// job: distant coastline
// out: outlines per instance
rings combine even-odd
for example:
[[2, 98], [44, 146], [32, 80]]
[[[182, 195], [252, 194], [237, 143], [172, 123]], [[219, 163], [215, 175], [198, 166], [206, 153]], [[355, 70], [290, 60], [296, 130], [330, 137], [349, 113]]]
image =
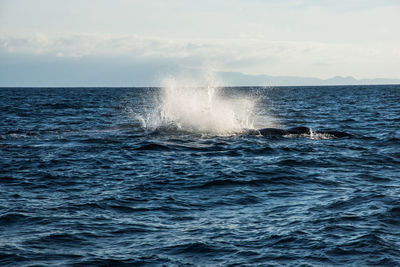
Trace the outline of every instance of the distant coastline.
[[218, 75], [226, 83], [230, 85], [242, 86], [246, 85], [249, 86], [257, 86], [261, 85], [274, 86], [319, 86], [362, 85], [388, 85], [390, 84], [395, 85], [400, 84], [400, 79], [383, 78], [367, 79], [356, 79], [351, 76], [342, 77], [344, 76], [336, 76], [332, 78], [327, 79], [323, 79], [312, 77], [283, 76], [259, 75], [251, 75], [245, 74], [238, 72], [219, 72]]
[[[16, 71], [12, 73], [5, 71], [0, 74], [0, 88], [10, 88], [23, 87], [27, 88], [38, 87], [69, 87], [67, 88], [79, 87], [162, 87], [162, 78], [170, 76], [177, 77], [188, 77], [193, 80], [201, 82], [204, 78], [204, 73], [200, 70], [192, 69], [188, 69], [181, 71], [175, 68], [168, 70], [161, 68], [152, 70], [148, 69], [137, 72], [128, 67], [118, 69], [117, 74], [102, 69], [100, 77], [98, 68], [94, 67], [88, 67], [84, 73], [75, 68], [61, 69], [57, 75], [50, 75], [51, 66], [45, 65], [32, 74], [19, 77], [20, 72]], [[214, 75], [221, 87], [263, 86], [318, 86], [363, 85], [400, 85], [400, 79], [385, 78], [357, 79], [351, 76], [337, 76], [327, 79], [312, 77], [260, 75], [245, 74], [240, 72], [215, 72]]]
[[400, 84], [400, 78], [379, 78], [357, 79], [352, 76], [337, 76], [325, 79], [310, 76], [308, 77], [284, 75], [270, 75], [267, 70], [260, 72], [265, 74], [255, 75], [237, 71], [208, 70], [208, 68], [183, 66], [173, 63], [160, 64], [156, 63], [136, 63], [128, 61], [118, 62], [113, 61], [109, 58], [97, 59], [88, 57], [73, 59], [59, 59], [53, 60], [36, 57], [25, 58], [21, 56], [14, 57], [6, 56], [0, 52], [0, 58], [4, 60], [0, 66], [0, 87], [159, 87], [163, 85], [163, 80], [167, 77], [187, 78], [199, 82], [204, 81], [205, 75], [211, 72], [220, 86], [317, 86], [340, 85], [368, 85], [391, 84]]

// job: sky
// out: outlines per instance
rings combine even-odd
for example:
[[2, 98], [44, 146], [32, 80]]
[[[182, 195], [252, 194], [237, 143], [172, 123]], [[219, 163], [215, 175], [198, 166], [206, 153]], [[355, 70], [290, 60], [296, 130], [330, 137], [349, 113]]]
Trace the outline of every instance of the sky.
[[326, 79], [336, 76], [352, 76], [358, 79], [371, 78], [400, 78], [400, 1], [396, 0], [209, 0], [196, 1], [190, 0], [17, 0], [0, 0], [0, 86], [156, 86], [164, 76], [203, 71], [226, 72], [238, 72], [250, 75], [262, 75], [313, 77]]

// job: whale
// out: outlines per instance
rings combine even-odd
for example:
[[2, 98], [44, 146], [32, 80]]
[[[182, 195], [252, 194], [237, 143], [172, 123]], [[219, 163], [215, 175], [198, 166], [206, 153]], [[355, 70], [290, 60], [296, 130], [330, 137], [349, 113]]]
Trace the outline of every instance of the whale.
[[324, 135], [328, 137], [335, 138], [352, 137], [353, 135], [349, 133], [346, 132], [333, 130], [334, 131], [313, 131], [311, 128], [302, 126], [300, 127], [295, 127], [287, 129], [271, 128], [264, 128], [256, 130], [250, 130], [249, 133], [251, 135], [261, 135], [267, 137], [280, 137], [293, 135], [310, 136], [313, 134], [319, 134]]

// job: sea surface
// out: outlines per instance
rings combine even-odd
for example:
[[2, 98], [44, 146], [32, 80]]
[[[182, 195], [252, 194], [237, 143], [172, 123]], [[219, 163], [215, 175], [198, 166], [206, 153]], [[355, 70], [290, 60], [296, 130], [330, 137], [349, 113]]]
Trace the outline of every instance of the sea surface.
[[[185, 89], [168, 95], [163, 88], [0, 88], [0, 266], [400, 266], [400, 85], [373, 86], [288, 87], [198, 88], [185, 95]], [[349, 133], [354, 137], [330, 138], [306, 136], [266, 137], [246, 134], [245, 128], [275, 127], [284, 129], [298, 126], [306, 126], [316, 130], [337, 130]], [[207, 94], [196, 95], [196, 90]]]

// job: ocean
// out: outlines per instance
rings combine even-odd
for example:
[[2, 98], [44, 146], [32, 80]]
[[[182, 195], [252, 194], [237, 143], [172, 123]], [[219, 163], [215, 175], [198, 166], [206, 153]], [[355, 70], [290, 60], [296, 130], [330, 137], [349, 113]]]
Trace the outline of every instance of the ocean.
[[[0, 266], [347, 266], [400, 266], [400, 85], [304, 87], [187, 87], [172, 83], [164, 88], [0, 88]], [[278, 137], [246, 134], [247, 130], [269, 127], [284, 129], [305, 126], [318, 130], [341, 130], [354, 136], [341, 138], [318, 135], [289, 135]]]

